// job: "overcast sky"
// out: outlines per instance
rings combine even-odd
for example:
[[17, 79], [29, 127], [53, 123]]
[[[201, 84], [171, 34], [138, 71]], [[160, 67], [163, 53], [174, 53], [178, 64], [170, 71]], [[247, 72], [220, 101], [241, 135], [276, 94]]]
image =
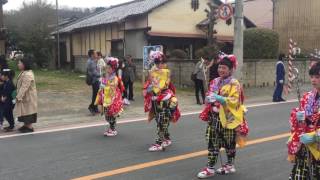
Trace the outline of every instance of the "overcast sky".
[[[133, 0], [58, 0], [59, 4], [59, 6], [78, 7], [84, 8], [99, 7], [106, 7], [108, 6], [122, 3], [131, 1]], [[4, 6], [4, 10], [8, 10], [19, 9], [24, 1], [26, 2], [30, 2], [35, 0], [8, 0], [8, 4], [7, 2]], [[56, 1], [57, 0], [48, 0], [46, 1], [55, 5]]]

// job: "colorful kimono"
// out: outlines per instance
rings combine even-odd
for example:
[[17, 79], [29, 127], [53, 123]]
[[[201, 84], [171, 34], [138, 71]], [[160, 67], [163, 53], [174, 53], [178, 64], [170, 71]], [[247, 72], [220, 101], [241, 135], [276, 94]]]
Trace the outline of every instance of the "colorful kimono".
[[241, 147], [245, 145], [244, 137], [248, 135], [249, 130], [247, 122], [244, 118], [245, 106], [244, 108], [243, 102], [244, 98], [240, 83], [235, 79], [231, 77], [224, 79], [219, 77], [211, 81], [209, 86], [209, 90], [206, 94], [211, 97], [213, 93], [217, 94], [225, 98], [225, 104], [223, 105], [218, 102], [211, 103], [207, 103], [204, 109], [200, 115], [200, 119], [207, 122], [208, 124], [206, 135], [208, 142], [208, 167], [213, 168], [216, 164], [219, 152], [221, 147], [225, 147], [228, 159], [228, 164], [233, 164], [236, 152], [236, 143], [238, 140], [238, 143]]
[[[309, 179], [310, 175], [312, 179], [320, 179], [320, 146], [319, 141], [306, 145], [302, 144], [300, 141], [300, 136], [306, 133], [310, 135], [314, 136], [319, 129], [320, 131], [320, 99], [318, 94], [316, 90], [305, 93], [301, 100], [300, 104], [300, 108], [294, 108], [291, 113], [290, 119], [291, 131], [291, 135], [287, 143], [289, 156], [288, 157], [289, 160], [294, 161], [294, 165], [292, 170], [291, 179], [294, 180], [298, 179], [302, 180]], [[299, 111], [305, 111], [306, 119], [304, 122], [299, 122], [296, 117], [296, 113]]]
[[105, 113], [105, 117], [107, 122], [109, 122], [111, 129], [115, 128], [116, 121], [116, 117], [120, 115], [123, 110], [123, 106], [122, 93], [124, 89], [124, 87], [122, 81], [119, 77], [114, 74], [107, 78], [102, 78], [101, 87], [98, 93], [95, 104], [99, 106], [103, 113]]
[[161, 144], [165, 139], [170, 139], [168, 129], [170, 121], [175, 122], [179, 120], [180, 116], [180, 112], [178, 107], [178, 103], [177, 99], [175, 95], [175, 88], [170, 81], [170, 69], [161, 69], [155, 68], [149, 72], [149, 77], [144, 86], [143, 92], [144, 96], [144, 106], [145, 112], [149, 112], [148, 120], [151, 121], [154, 117], [156, 121], [158, 129], [158, 137], [156, 141], [157, 144]]

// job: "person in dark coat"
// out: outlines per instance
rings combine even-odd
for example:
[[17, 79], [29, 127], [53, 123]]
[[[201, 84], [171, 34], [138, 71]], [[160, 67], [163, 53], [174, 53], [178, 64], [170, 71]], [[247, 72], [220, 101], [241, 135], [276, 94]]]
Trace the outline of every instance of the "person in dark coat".
[[123, 76], [122, 76], [125, 88], [124, 94], [124, 98], [128, 98], [130, 101], [134, 101], [133, 86], [136, 76], [136, 68], [135, 64], [134, 64], [131, 56], [129, 54], [126, 58], [126, 59], [123, 71]]
[[273, 102], [278, 102], [285, 101], [282, 97], [283, 88], [285, 79], [285, 69], [283, 61], [285, 56], [284, 54], [280, 54], [279, 57], [278, 61], [276, 65], [276, 87], [273, 96]]
[[1, 96], [1, 102], [3, 109], [3, 118], [4, 118], [8, 121], [9, 125], [9, 126], [4, 128], [4, 129], [6, 132], [10, 132], [14, 129], [15, 125], [13, 114], [14, 105], [13, 100], [13, 94], [16, 89], [12, 81], [13, 77], [14, 74], [12, 70], [8, 69], [3, 69], [1, 75], [1, 80], [4, 82], [2, 91]]
[[[3, 113], [4, 107], [3, 103], [0, 102], [0, 130], [2, 128], [3, 122], [4, 121], [3, 118]], [[3, 89], [4, 81], [1, 80], [1, 70], [0, 72], [0, 97], [1, 97], [3, 93]]]
[[213, 59], [210, 63], [208, 67], [209, 71], [209, 83], [216, 78], [220, 77], [219, 76], [218, 71], [219, 62], [218, 64], [218, 57], [217, 57]]
[[0, 55], [0, 72], [4, 69], [8, 69], [8, 65], [6, 59], [4, 55]]

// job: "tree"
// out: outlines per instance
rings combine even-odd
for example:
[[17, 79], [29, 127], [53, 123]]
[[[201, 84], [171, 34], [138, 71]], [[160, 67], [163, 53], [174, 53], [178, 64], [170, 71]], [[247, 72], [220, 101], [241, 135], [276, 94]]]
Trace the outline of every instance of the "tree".
[[[217, 13], [218, 6], [215, 4], [213, 0], [211, 2], [207, 3], [209, 10], [207, 9], [205, 9], [206, 14], [207, 12], [208, 23], [206, 27], [205, 26], [205, 30], [207, 33], [207, 42], [208, 46], [214, 46], [212, 45], [216, 44], [216, 38], [213, 36], [218, 32], [214, 29], [214, 25], [216, 25], [218, 20]], [[198, 10], [199, 6], [199, 0], [191, 0], [191, 7], [194, 11]]]
[[25, 54], [29, 54], [33, 56], [36, 64], [41, 67], [44, 67], [48, 65], [48, 62], [52, 57], [53, 42], [50, 33], [54, 30], [52, 26], [50, 29], [49, 25], [55, 23], [55, 11], [52, 5], [47, 3], [47, 1], [43, 0], [37, 0], [28, 3], [24, 2], [21, 9], [15, 11], [11, 11], [5, 14], [5, 24], [8, 28], [9, 42], [14, 45], [16, 49], [22, 50]]

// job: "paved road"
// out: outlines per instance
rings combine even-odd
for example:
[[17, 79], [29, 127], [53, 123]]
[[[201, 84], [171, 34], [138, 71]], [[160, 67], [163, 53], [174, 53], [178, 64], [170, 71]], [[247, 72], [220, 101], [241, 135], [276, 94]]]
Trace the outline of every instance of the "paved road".
[[[151, 153], [147, 151], [148, 146], [153, 143], [155, 134], [155, 125], [144, 122], [135, 122], [118, 125], [119, 135], [114, 138], [108, 138], [101, 136], [105, 127], [95, 127], [80, 129], [0, 139], [0, 180], [63, 180], [76, 178], [104, 172], [102, 179], [129, 180], [140, 180], [145, 179], [168, 180], [196, 179], [195, 175], [206, 163], [206, 158], [203, 153], [206, 148], [204, 136], [205, 123], [198, 120], [197, 115], [189, 115], [183, 117], [179, 123], [171, 126], [171, 132], [174, 144], [164, 152]], [[280, 138], [271, 141], [263, 142], [256, 142], [246, 148], [239, 150], [236, 163], [238, 172], [234, 175], [222, 176], [217, 176], [211, 179], [250, 180], [255, 180], [259, 179], [272, 180], [287, 179], [291, 166], [286, 161], [286, 138]], [[279, 104], [249, 108], [248, 120], [251, 128], [250, 141], [281, 134], [288, 132], [288, 119], [290, 109], [297, 103]], [[111, 176], [105, 176], [116, 171], [110, 171], [125, 168], [132, 171]], [[169, 163], [157, 165], [167, 158], [171, 158]], [[193, 158], [185, 154], [201, 152]], [[154, 162], [149, 168], [148, 162]], [[180, 161], [176, 156], [183, 157]], [[143, 164], [138, 167], [132, 165]]]

